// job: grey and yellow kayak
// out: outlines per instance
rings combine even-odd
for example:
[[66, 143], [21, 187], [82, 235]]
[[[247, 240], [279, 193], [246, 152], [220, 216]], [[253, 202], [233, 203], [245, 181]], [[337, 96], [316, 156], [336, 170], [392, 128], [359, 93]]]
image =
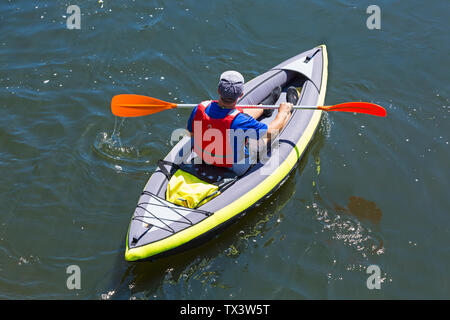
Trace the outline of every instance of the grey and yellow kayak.
[[[152, 260], [163, 255], [179, 252], [195, 246], [216, 234], [226, 226], [266, 199], [284, 183], [296, 167], [312, 139], [320, 123], [322, 110], [294, 110], [288, 123], [274, 142], [275, 147], [271, 151], [270, 158], [255, 164], [243, 175], [239, 177], [217, 196], [197, 208], [188, 208], [180, 206], [166, 200], [166, 191], [170, 176], [166, 173], [171, 172], [170, 164], [181, 164], [189, 156], [190, 137], [185, 137], [178, 142], [164, 159], [149, 179], [140, 197], [129, 226], [126, 242], [125, 260], [130, 261]], [[301, 88], [297, 105], [324, 105], [327, 81], [327, 50], [324, 44], [290, 58], [246, 83], [244, 89], [244, 95], [238, 103], [242, 105], [253, 105], [261, 103], [278, 85], [284, 89], [277, 104], [287, 100], [285, 90], [292, 85]], [[205, 173], [210, 181], [217, 181], [227, 176], [226, 169], [209, 166]], [[276, 110], [271, 116], [260, 121], [270, 123], [276, 115]]]

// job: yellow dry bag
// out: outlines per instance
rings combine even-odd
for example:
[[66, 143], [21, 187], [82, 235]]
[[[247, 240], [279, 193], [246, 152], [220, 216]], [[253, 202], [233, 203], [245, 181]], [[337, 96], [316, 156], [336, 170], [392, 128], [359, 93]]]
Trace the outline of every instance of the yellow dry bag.
[[166, 200], [172, 203], [189, 208], [195, 208], [206, 203], [215, 197], [220, 194], [219, 187], [201, 180], [193, 175], [180, 169], [178, 169], [169, 180], [166, 192]]

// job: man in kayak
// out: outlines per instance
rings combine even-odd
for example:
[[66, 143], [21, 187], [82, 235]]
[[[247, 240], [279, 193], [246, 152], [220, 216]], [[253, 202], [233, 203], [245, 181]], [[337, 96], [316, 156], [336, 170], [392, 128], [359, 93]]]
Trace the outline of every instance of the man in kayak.
[[[298, 101], [298, 93], [295, 87], [287, 88], [287, 102], [280, 104], [275, 118], [267, 125], [257, 120], [262, 117], [270, 117], [275, 109], [244, 109], [236, 108], [237, 100], [244, 95], [244, 77], [238, 71], [226, 71], [220, 77], [218, 88], [219, 100], [201, 102], [192, 112], [188, 121], [187, 129], [191, 132], [194, 152], [205, 162], [220, 167], [226, 167], [231, 169], [239, 176], [245, 173], [254, 161], [249, 155], [248, 144], [249, 138], [262, 139], [267, 142], [273, 139], [286, 125], [291, 114], [293, 105]], [[275, 104], [281, 93], [281, 87], [277, 87], [261, 104], [270, 105]]]

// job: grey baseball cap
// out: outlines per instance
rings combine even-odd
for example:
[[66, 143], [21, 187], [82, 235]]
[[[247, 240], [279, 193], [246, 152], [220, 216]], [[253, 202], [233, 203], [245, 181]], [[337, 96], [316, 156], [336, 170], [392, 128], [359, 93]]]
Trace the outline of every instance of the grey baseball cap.
[[241, 96], [244, 91], [244, 77], [239, 72], [230, 70], [225, 72], [221, 74], [220, 79], [218, 86], [219, 93], [222, 98], [229, 99], [237, 100]]

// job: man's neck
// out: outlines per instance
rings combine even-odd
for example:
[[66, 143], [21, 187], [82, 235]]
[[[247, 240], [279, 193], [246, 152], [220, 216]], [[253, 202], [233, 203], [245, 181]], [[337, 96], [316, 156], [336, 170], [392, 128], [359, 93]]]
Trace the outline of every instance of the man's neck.
[[234, 109], [236, 105], [236, 103], [225, 103], [220, 97], [218, 100], [218, 105], [222, 108], [230, 109]]

